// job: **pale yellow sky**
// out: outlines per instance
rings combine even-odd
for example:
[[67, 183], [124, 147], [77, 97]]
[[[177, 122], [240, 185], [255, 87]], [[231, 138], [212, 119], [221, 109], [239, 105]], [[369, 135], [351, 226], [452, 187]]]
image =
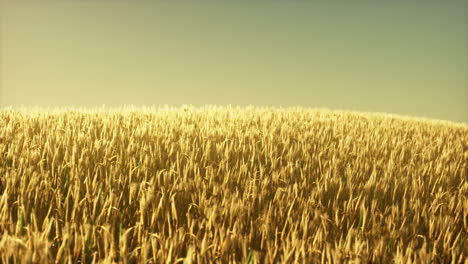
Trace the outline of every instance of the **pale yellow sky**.
[[214, 104], [326, 107], [336, 109], [383, 112], [450, 120], [468, 122], [468, 80], [467, 1], [354, 1], [349, 2], [305, 1], [129, 1], [122, 0], [108, 1], [1, 1], [0, 37], [0, 105], [83, 106], [136, 104], [134, 105], [187, 104], [199, 105]]

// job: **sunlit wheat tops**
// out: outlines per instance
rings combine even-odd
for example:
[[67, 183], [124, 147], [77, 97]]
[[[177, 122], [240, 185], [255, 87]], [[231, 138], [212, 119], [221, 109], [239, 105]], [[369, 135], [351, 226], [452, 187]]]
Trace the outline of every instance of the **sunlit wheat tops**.
[[156, 108], [32, 110], [0, 109], [0, 263], [107, 263], [307, 263], [468, 263], [468, 124], [407, 118], [396, 116], [295, 108], [237, 108], [233, 107], [175, 108]]

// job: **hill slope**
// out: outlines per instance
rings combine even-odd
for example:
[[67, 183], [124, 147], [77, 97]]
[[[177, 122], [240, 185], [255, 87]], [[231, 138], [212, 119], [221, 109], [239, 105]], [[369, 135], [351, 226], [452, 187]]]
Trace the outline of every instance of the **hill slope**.
[[418, 263], [448, 262], [462, 263], [468, 256], [468, 124], [415, 119], [395, 116], [294, 108], [285, 109], [265, 108], [206, 108], [177, 109], [67, 110], [0, 110], [0, 257], [3, 264], [13, 260], [63, 263], [92, 262], [152, 263], [185, 261], [208, 262], [230, 262], [270, 263], [299, 261], [305, 263], [358, 260], [386, 263], [412, 260]]

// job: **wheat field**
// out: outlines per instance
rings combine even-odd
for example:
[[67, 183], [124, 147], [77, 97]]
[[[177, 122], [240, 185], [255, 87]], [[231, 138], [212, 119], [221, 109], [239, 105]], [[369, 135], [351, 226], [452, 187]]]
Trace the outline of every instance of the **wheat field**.
[[0, 263], [344, 263], [468, 263], [468, 124], [414, 118], [392, 115], [299, 108], [213, 107], [92, 109], [0, 109]]

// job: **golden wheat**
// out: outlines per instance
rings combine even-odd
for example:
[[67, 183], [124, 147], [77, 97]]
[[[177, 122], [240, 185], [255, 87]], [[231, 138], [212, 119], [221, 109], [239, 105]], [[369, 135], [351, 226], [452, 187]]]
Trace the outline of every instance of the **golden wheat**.
[[330, 111], [325, 109], [231, 107], [167, 108], [151, 108], [46, 110], [42, 109], [2, 109], [0, 113], [0, 263], [291, 263], [468, 263], [468, 124], [377, 114]]

